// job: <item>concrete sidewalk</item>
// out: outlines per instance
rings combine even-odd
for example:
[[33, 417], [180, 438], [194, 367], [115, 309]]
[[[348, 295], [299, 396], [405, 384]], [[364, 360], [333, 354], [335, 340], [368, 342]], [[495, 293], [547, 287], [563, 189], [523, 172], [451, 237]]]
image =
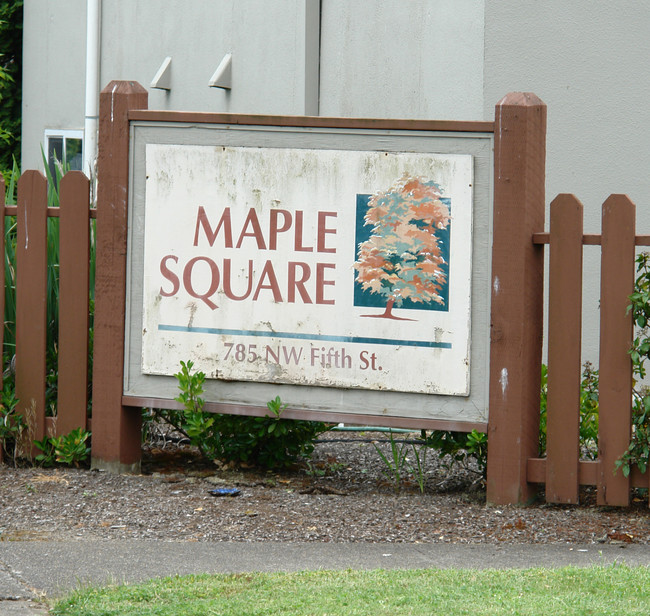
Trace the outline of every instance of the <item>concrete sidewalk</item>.
[[81, 586], [143, 581], [151, 578], [194, 573], [225, 573], [259, 571], [290, 571], [325, 569], [487, 568], [513, 568], [577, 566], [622, 563], [632, 566], [650, 564], [650, 546], [640, 545], [495, 545], [323, 543], [210, 543], [123, 541], [78, 541], [58, 542], [0, 542], [0, 616], [24, 616], [47, 613], [31, 601], [39, 596], [55, 597]]

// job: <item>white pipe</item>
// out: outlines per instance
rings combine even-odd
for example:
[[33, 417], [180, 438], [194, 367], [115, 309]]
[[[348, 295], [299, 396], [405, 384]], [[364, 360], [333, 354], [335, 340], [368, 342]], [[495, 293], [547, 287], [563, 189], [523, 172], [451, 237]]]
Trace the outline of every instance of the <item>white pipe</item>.
[[100, 61], [100, 42], [101, 32], [100, 28], [101, 6], [101, 0], [87, 0], [86, 60], [85, 118], [84, 123], [83, 164], [83, 170], [89, 177], [94, 178], [95, 174], [95, 162], [97, 154], [98, 111], [99, 99]]

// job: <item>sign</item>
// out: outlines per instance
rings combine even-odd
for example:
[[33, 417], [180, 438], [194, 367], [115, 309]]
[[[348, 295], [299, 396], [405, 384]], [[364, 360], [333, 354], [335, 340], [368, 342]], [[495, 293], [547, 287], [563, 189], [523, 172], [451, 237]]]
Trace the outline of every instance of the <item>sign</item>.
[[469, 123], [248, 116], [151, 111], [130, 120], [130, 170], [123, 400], [130, 405], [175, 409], [180, 361], [190, 361], [206, 374], [203, 397], [207, 411], [263, 415], [268, 401], [278, 396], [288, 405], [285, 417], [366, 425], [457, 430], [484, 429], [488, 418], [494, 138], [491, 125]]
[[174, 375], [181, 359], [190, 360], [210, 379], [459, 396], [469, 396], [472, 286], [473, 156], [466, 154], [181, 144], [147, 143], [145, 149], [144, 233], [141, 372], [146, 375]]

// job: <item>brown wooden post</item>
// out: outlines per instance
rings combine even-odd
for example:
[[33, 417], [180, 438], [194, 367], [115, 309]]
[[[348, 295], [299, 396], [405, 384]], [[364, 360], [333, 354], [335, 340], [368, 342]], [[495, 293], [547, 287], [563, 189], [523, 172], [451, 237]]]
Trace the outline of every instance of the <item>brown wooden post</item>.
[[28, 435], [29, 440], [42, 439], [45, 435], [45, 421], [47, 305], [47, 181], [39, 171], [26, 171], [18, 181], [16, 268], [16, 396], [19, 401], [18, 409], [30, 422], [32, 433]]
[[615, 462], [629, 446], [631, 435], [632, 367], [629, 352], [633, 329], [632, 314], [628, 313], [629, 297], [634, 288], [635, 226], [635, 206], [626, 195], [612, 195], [603, 203], [600, 312], [601, 316], [599, 371], [599, 443], [600, 477], [597, 500], [599, 505], [628, 506], [630, 497], [630, 483], [620, 470], [614, 475]]
[[583, 206], [574, 195], [558, 195], [551, 204], [550, 217], [548, 362], [546, 498], [546, 502], [576, 504], [579, 500], [579, 418], [581, 370], [582, 278], [582, 264]]
[[90, 236], [89, 195], [90, 182], [81, 171], [70, 171], [60, 181], [59, 254], [59, 300], [58, 407], [56, 428], [59, 435], [64, 435], [77, 428], [87, 428], [88, 381], [89, 297], [89, 240]]
[[148, 105], [148, 93], [139, 83], [131, 81], [111, 81], [100, 94], [97, 212], [97, 223], [93, 374], [92, 439], [92, 466], [114, 472], [135, 472], [139, 470], [141, 451], [141, 418], [140, 409], [122, 406], [125, 329], [127, 218], [129, 159], [129, 133], [128, 110], [133, 109], [146, 109]]
[[543, 249], [533, 244], [532, 234], [544, 231], [546, 105], [532, 93], [510, 93], [496, 105], [494, 157], [494, 202], [492, 268], [490, 376], [488, 440], [487, 498], [493, 504], [526, 503], [534, 493], [534, 487], [526, 482], [527, 458], [535, 457], [538, 450], [543, 309]]

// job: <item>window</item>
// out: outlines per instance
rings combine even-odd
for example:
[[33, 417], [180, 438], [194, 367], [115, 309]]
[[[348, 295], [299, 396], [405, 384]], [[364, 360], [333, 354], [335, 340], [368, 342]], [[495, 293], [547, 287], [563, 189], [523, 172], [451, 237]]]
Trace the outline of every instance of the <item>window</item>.
[[56, 178], [56, 163], [59, 162], [63, 164], [63, 168], [67, 170], [82, 170], [83, 162], [83, 130], [45, 130], [45, 152], [50, 174], [52, 178]]

